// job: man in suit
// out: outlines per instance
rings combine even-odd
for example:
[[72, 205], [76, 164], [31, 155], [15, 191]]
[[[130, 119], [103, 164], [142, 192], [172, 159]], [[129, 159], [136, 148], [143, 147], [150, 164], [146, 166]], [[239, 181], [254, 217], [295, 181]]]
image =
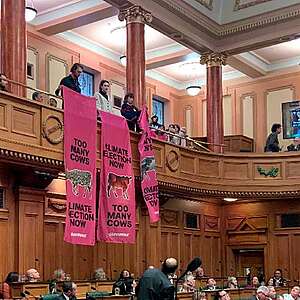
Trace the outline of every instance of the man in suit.
[[70, 281], [68, 281], [63, 283], [62, 287], [63, 293], [58, 296], [57, 300], [76, 300], [76, 288], [77, 288], [75, 283]]
[[139, 282], [139, 284], [136, 291], [137, 291], [138, 300], [169, 300], [174, 299], [175, 290], [168, 277], [169, 274], [174, 274], [178, 266], [177, 260], [174, 258], [168, 258], [163, 262], [161, 270], [154, 268], [146, 270], [143, 275]]
[[269, 300], [269, 291], [268, 287], [264, 286], [260, 286], [256, 291], [256, 295], [251, 297], [249, 300]]

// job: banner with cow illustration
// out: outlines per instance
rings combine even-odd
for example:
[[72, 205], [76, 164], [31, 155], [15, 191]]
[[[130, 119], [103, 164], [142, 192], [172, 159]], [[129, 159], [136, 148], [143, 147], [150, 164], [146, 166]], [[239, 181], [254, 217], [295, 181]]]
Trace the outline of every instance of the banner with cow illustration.
[[65, 165], [67, 206], [64, 241], [74, 244], [91, 245], [95, 245], [96, 207], [96, 133], [97, 125], [96, 121], [97, 117], [96, 102], [94, 98], [83, 96], [67, 88], [63, 87], [64, 103], [64, 151]]
[[145, 105], [141, 112], [138, 122], [139, 122], [139, 126], [142, 131], [142, 135], [138, 145], [140, 156], [141, 182], [141, 184], [144, 200], [147, 206], [150, 218], [150, 223], [158, 222], [160, 218], [159, 213], [159, 206], [158, 185], [156, 173], [156, 167], [155, 162], [154, 151], [152, 145], [152, 140], [150, 135], [150, 131], [148, 119], [147, 107]]
[[100, 116], [102, 122], [101, 137], [101, 152], [102, 158], [100, 182], [100, 197], [98, 219], [98, 230], [97, 234], [98, 240], [113, 243], [135, 243], [135, 191], [134, 176], [132, 166], [132, 158], [131, 153], [130, 136], [127, 121], [122, 117], [109, 113], [101, 111]]

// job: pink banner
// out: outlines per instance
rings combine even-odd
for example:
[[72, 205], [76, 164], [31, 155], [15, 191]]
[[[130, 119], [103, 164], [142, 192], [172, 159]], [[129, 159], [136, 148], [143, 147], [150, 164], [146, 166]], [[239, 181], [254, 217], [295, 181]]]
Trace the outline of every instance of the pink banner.
[[63, 87], [64, 103], [64, 146], [65, 164], [66, 184], [67, 200], [66, 223], [64, 237], [64, 241], [74, 244], [91, 245], [95, 245], [96, 189], [96, 132], [97, 126], [96, 119], [97, 115], [96, 106], [96, 99], [81, 95], [67, 88]]
[[147, 107], [143, 106], [140, 117], [138, 121], [140, 127], [142, 131], [142, 135], [138, 145], [140, 156], [141, 181], [141, 185], [144, 199], [146, 203], [149, 213], [150, 219], [150, 223], [158, 222], [160, 218], [159, 213], [159, 206], [158, 185], [155, 166], [155, 162], [154, 151], [152, 146], [152, 142], [148, 119]]
[[132, 162], [130, 138], [127, 122], [124, 118], [107, 112], [100, 111], [100, 117], [102, 122], [101, 137], [101, 150], [102, 158], [100, 182], [100, 193], [98, 230], [97, 237], [101, 241], [116, 243], [135, 243], [135, 193], [134, 176], [132, 166]]

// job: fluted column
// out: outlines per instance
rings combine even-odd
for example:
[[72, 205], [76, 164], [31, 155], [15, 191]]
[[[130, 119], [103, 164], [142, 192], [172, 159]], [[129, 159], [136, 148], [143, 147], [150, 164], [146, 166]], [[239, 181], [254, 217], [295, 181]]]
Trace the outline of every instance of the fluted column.
[[[1, 0], [1, 72], [5, 74], [10, 79], [21, 83], [26, 84], [26, 49], [27, 45], [26, 38], [25, 6], [25, 0]], [[22, 96], [24, 96], [24, 88], [21, 88], [15, 85], [10, 85], [10, 91], [15, 94]]]
[[221, 153], [224, 150], [219, 145], [224, 143], [224, 135], [223, 112], [223, 104], [222, 81], [222, 65], [225, 65], [226, 61], [226, 56], [221, 53], [209, 53], [201, 56], [201, 64], [206, 64], [207, 68], [207, 131], [207, 142], [213, 144], [208, 147], [213, 151]]
[[138, 6], [133, 6], [131, 7], [120, 11], [119, 18], [120, 21], [126, 20], [127, 35], [126, 56], [127, 60], [126, 71], [126, 82], [127, 92], [131, 92], [134, 94], [135, 102], [136, 106], [140, 107], [144, 104], [146, 104], [145, 74], [145, 46], [144, 31], [145, 23], [150, 23], [152, 19], [152, 15], [148, 12]]

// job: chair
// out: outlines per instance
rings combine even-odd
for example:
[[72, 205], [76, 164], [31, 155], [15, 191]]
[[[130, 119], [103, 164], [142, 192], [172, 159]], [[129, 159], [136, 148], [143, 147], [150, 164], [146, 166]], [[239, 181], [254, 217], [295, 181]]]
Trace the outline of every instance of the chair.
[[58, 300], [59, 296], [59, 294], [44, 294], [46, 295], [41, 295], [40, 300]]

